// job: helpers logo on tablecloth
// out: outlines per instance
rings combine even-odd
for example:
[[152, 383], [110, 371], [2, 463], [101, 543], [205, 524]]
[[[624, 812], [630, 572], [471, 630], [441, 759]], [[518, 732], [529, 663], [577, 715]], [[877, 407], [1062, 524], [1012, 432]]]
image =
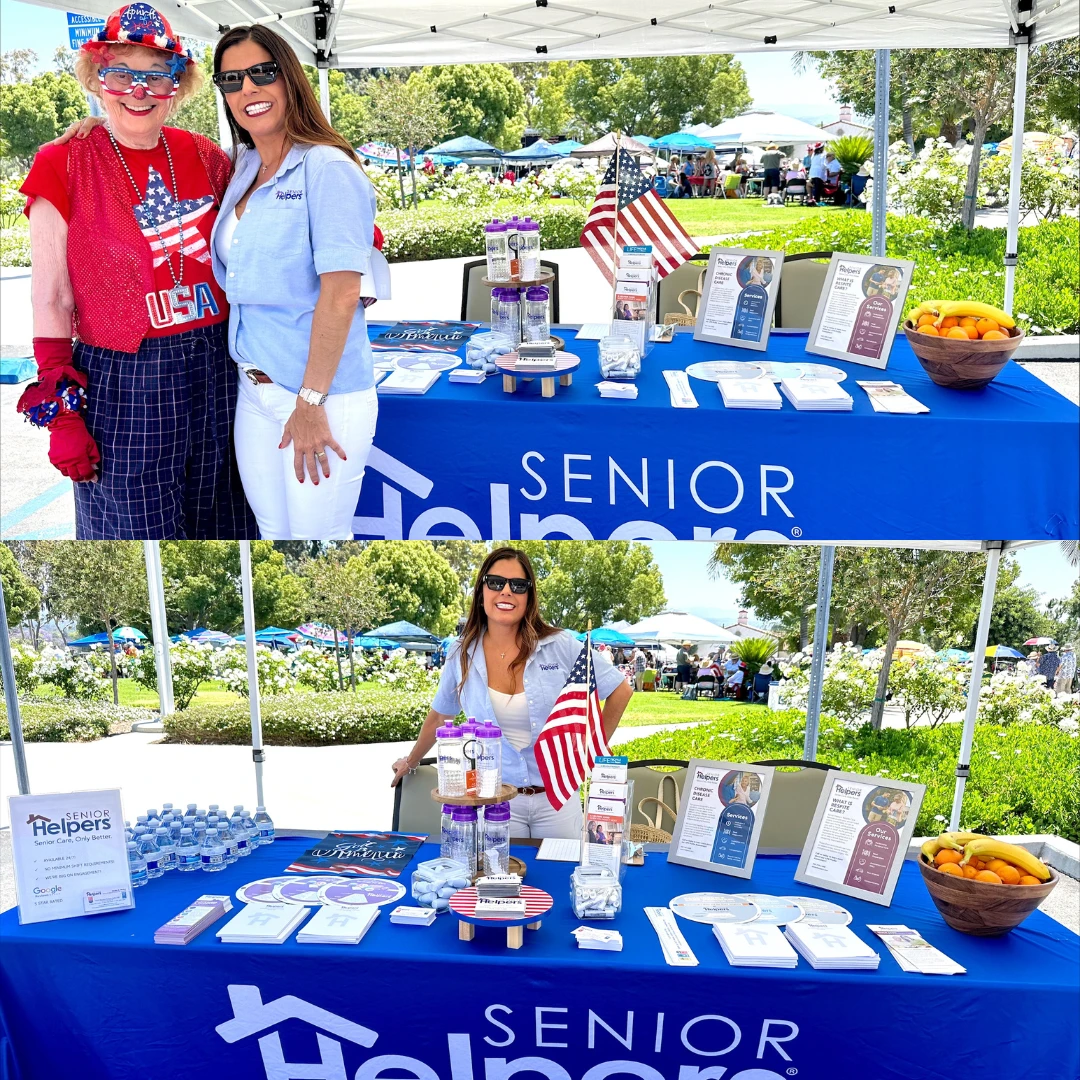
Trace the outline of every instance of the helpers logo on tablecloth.
[[[267, 1080], [376, 1080], [390, 1071], [406, 1071], [417, 1080], [494, 1080], [524, 1073], [547, 1080], [605, 1080], [609, 1077], [637, 1077], [641, 1080], [785, 1080], [799, 1073], [790, 1052], [800, 1028], [791, 1020], [763, 1019], [749, 1032], [724, 1015], [704, 1014], [684, 1019], [660, 1012], [650, 1015], [632, 1011], [618, 1018], [593, 1011], [539, 1006], [525, 1011], [496, 1003], [484, 1008], [481, 1031], [473, 1032], [447, 1033], [447, 1056], [425, 1062], [407, 1055], [392, 1053], [359, 1058], [358, 1048], [371, 1049], [379, 1033], [291, 994], [264, 1003], [259, 986], [229, 985], [228, 990], [234, 1017], [216, 1027], [217, 1033], [230, 1045], [256, 1035]], [[297, 1019], [314, 1028], [318, 1061], [285, 1061], [278, 1025]], [[599, 1061], [598, 1041], [617, 1042], [629, 1054], [648, 1055], [656, 1064], [623, 1058]], [[558, 1056], [582, 1067], [574, 1072], [543, 1054], [546, 1048], [567, 1051]], [[715, 1064], [731, 1053], [732, 1065]], [[776, 1069], [753, 1064], [767, 1059]], [[514, 1046], [511, 1056], [499, 1052]], [[354, 1060], [361, 1062], [352, 1074]]]

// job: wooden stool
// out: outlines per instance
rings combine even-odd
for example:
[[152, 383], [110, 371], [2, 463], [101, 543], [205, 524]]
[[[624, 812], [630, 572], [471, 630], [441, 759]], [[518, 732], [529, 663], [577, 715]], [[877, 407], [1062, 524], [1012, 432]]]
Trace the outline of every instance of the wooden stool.
[[522, 885], [520, 895], [526, 902], [526, 917], [519, 919], [506, 919], [475, 916], [475, 910], [478, 899], [476, 887], [470, 887], [455, 893], [449, 900], [449, 908], [459, 919], [458, 936], [461, 941], [474, 941], [476, 926], [483, 926], [506, 928], [506, 948], [520, 949], [524, 941], [523, 929], [538, 930], [541, 926], [540, 916], [544, 915], [553, 906], [553, 899], [548, 893], [534, 887]]

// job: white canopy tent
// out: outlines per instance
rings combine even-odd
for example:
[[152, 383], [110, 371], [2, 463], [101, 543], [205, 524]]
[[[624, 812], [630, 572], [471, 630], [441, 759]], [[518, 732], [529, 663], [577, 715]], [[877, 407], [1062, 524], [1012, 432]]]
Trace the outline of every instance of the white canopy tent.
[[717, 143], [739, 143], [755, 145], [799, 145], [830, 141], [830, 133], [796, 118], [765, 110], [752, 110], [729, 119], [701, 134]]
[[622, 631], [639, 642], [650, 640], [663, 644], [680, 644], [686, 640], [700, 646], [726, 644], [735, 640], [734, 635], [722, 627], [703, 618], [684, 612], [663, 612], [627, 627]]

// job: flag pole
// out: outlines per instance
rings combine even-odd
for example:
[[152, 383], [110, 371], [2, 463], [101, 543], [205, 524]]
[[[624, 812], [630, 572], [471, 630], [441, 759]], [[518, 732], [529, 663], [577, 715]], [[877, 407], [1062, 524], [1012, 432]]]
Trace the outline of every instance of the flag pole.
[[[616, 131], [615, 136], [615, 209], [611, 252], [612, 262], [612, 298], [611, 307], [613, 320], [615, 315], [617, 288], [617, 279], [618, 261], [617, 257], [620, 202], [620, 186], [621, 132]], [[589, 625], [589, 632], [591, 635], [591, 619]], [[590, 640], [590, 652], [591, 650], [591, 637]]]
[[[585, 679], [586, 697], [586, 721], [585, 744], [583, 748], [587, 757], [591, 742], [588, 721], [591, 714], [591, 705], [589, 688], [591, 684], [591, 635], [592, 625], [591, 617], [587, 621], [587, 631], [585, 640], [586, 658], [586, 675]], [[591, 781], [587, 775], [582, 785], [586, 787], [582, 816], [581, 845], [579, 856], [579, 865], [587, 865], [588, 845], [587, 833], [588, 803], [588, 786]], [[617, 212], [617, 195], [616, 197], [616, 214]]]

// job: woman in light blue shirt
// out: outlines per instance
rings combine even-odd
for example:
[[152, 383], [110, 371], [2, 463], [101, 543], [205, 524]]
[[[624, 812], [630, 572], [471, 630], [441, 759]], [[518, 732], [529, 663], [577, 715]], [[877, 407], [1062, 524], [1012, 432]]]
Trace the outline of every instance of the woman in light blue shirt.
[[350, 145], [326, 122], [294, 52], [280, 36], [260, 25], [232, 28], [219, 41], [214, 54], [214, 82], [223, 95], [236, 152], [234, 172], [217, 218], [212, 239], [214, 271], [230, 302], [229, 348], [242, 373], [235, 425], [236, 454], [246, 495], [265, 539], [346, 539], [352, 536], [352, 522], [377, 419], [372, 357], [362, 306], [362, 280], [383, 257], [373, 249], [375, 195]]
[[[532, 565], [525, 552], [502, 546], [489, 554], [478, 572], [467, 622], [458, 641], [450, 648], [435, 699], [411, 752], [394, 763], [394, 785], [415, 768], [435, 744], [435, 729], [463, 712], [469, 717], [497, 722], [502, 730], [503, 781], [517, 787], [519, 795], [510, 801], [512, 837], [577, 838], [583, 828], [580, 802], [575, 796], [556, 812], [549, 803], [534, 755], [534, 744], [570, 674], [583, 646], [572, 633], [547, 625], [540, 615]], [[607, 657], [593, 650], [592, 659], [598, 693], [604, 701], [602, 719], [605, 734], [610, 739], [634, 691]]]

